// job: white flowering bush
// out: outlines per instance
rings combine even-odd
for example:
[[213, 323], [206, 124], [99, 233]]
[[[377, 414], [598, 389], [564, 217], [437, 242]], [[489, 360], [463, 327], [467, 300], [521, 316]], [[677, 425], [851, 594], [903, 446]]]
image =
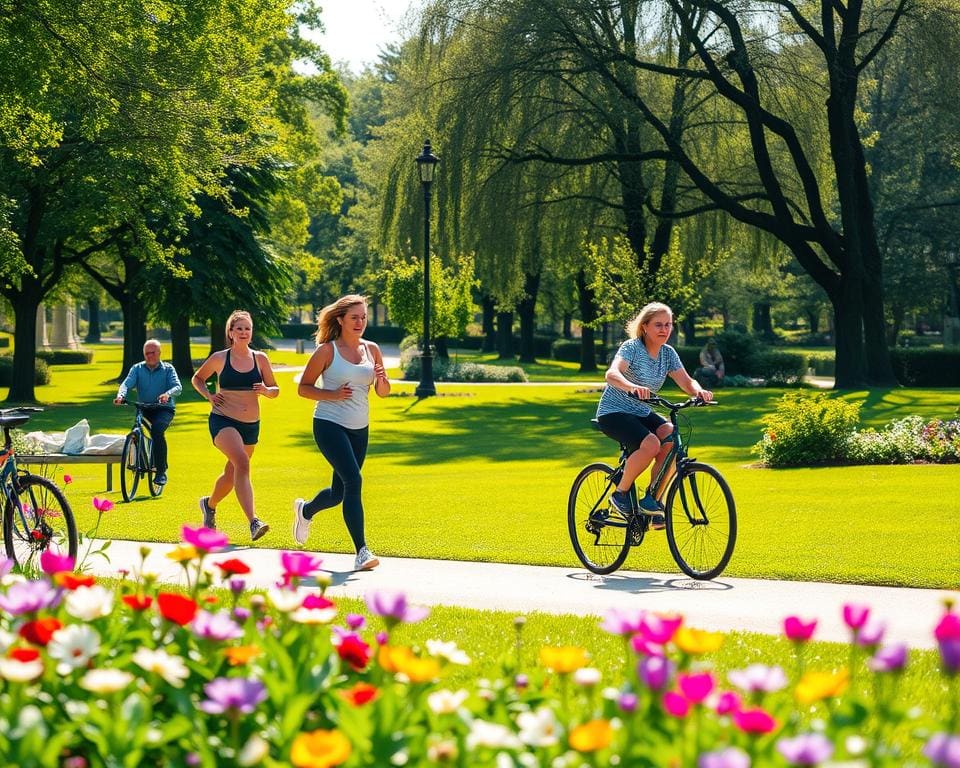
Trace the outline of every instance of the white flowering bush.
[[[945, 691], [944, 701], [900, 701], [897, 684], [910, 659], [906, 646], [884, 643], [884, 625], [864, 606], [846, 605], [843, 618], [851, 632], [849, 663], [842, 668], [821, 669], [806, 650], [818, 622], [790, 616], [783, 625], [795, 651], [780, 665], [749, 664], [719, 677], [709, 661], [724, 636], [687, 627], [681, 617], [612, 610], [602, 628], [622, 639], [628, 670], [623, 679], [604, 681], [585, 648], [542, 646], [537, 667], [523, 670], [511, 656], [496, 680], [479, 680], [454, 690], [444, 681], [449, 669], [472, 662], [454, 643], [430, 639], [419, 649], [394, 642], [396, 625], [425, 619], [429, 611], [409, 605], [402, 594], [377, 592], [366, 596], [367, 614], [343, 613], [322, 591], [298, 590], [302, 581], [317, 574], [321, 560], [310, 553], [281, 553], [283, 580], [264, 594], [248, 592], [243, 579], [250, 569], [241, 559], [221, 553], [227, 538], [212, 530], [184, 528], [184, 543], [169, 555], [182, 564], [187, 590], [174, 592], [137, 573], [109, 587], [73, 570], [72, 560], [47, 550], [40, 559], [44, 574], [32, 580], [10, 572], [10, 562], [0, 560], [0, 754], [3, 766], [74, 768], [165, 766], [330, 768], [334, 766], [470, 766], [576, 768], [601, 765], [748, 768], [752, 766], [960, 767], [960, 616], [948, 605], [936, 629]], [[518, 647], [524, 621], [517, 619]]]
[[847, 449], [851, 463], [874, 464], [908, 463], [916, 461], [925, 461], [943, 463], [960, 461], [960, 419], [948, 420], [935, 419], [928, 422], [918, 416], [910, 416], [903, 419], [892, 421], [879, 431], [871, 429], [854, 431]]

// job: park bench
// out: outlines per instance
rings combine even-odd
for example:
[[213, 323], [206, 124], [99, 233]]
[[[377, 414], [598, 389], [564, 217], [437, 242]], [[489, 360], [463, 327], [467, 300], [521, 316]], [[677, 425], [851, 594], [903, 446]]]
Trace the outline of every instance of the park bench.
[[106, 491], [113, 491], [112, 466], [120, 462], [123, 457], [119, 454], [65, 454], [61, 453], [41, 454], [23, 454], [17, 453], [16, 458], [18, 463], [26, 465], [42, 465], [95, 464], [106, 464]]

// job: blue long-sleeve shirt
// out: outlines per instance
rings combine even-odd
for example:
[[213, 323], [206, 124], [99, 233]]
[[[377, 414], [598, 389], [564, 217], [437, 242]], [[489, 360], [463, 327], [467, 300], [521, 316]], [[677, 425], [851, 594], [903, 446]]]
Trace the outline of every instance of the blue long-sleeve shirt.
[[126, 397], [128, 391], [136, 388], [139, 401], [147, 403], [156, 403], [161, 394], [167, 394], [171, 398], [165, 406], [172, 409], [176, 408], [174, 398], [182, 393], [182, 386], [175, 368], [170, 363], [162, 362], [155, 368], [151, 370], [144, 360], [132, 366], [124, 381], [119, 385], [117, 397]]

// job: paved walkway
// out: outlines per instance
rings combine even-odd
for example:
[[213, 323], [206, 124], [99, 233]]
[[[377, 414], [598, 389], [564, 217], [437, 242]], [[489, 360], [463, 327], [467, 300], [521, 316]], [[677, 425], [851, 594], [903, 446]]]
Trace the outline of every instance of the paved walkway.
[[[932, 631], [941, 614], [948, 591], [732, 578], [723, 578], [710, 582], [695, 582], [678, 573], [664, 574], [624, 571], [602, 578], [576, 568], [395, 558], [383, 558], [380, 567], [368, 572], [352, 572], [353, 555], [318, 553], [332, 580], [328, 595], [361, 598], [371, 590], [402, 590], [414, 604], [444, 605], [522, 613], [539, 612], [602, 617], [609, 608], [638, 608], [683, 614], [691, 626], [723, 632], [736, 630], [780, 634], [782, 619], [789, 614], [820, 619], [815, 639], [843, 642], [849, 637], [842, 620], [842, 605], [849, 602], [867, 604], [876, 616], [887, 623], [886, 641], [901, 641], [920, 649], [934, 646]], [[226, 556], [242, 558], [253, 570], [247, 578], [249, 585], [266, 588], [278, 582], [282, 572], [278, 550], [237, 546]], [[108, 551], [111, 563], [94, 560], [93, 571], [101, 575], [114, 575], [118, 568], [136, 569], [140, 562], [141, 542], [115, 541]], [[182, 568], [164, 555], [175, 545], [151, 543], [146, 569], [167, 583], [180, 583], [183, 578]]]

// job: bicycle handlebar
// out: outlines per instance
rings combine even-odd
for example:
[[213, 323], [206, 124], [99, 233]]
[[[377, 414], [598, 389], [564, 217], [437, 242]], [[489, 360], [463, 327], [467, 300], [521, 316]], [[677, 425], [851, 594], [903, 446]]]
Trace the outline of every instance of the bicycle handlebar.
[[133, 406], [137, 408], [145, 408], [158, 407], [166, 404], [157, 402], [149, 403], [142, 402], [138, 401], [130, 401], [125, 398], [122, 399], [122, 404], [127, 405]]
[[719, 403], [714, 400], [708, 402], [703, 400], [699, 397], [691, 397], [680, 403], [673, 403], [658, 395], [654, 395], [648, 398], [640, 398], [632, 393], [627, 393], [628, 396], [643, 402], [662, 406], [672, 411], [676, 411], [691, 407], [715, 406]]

